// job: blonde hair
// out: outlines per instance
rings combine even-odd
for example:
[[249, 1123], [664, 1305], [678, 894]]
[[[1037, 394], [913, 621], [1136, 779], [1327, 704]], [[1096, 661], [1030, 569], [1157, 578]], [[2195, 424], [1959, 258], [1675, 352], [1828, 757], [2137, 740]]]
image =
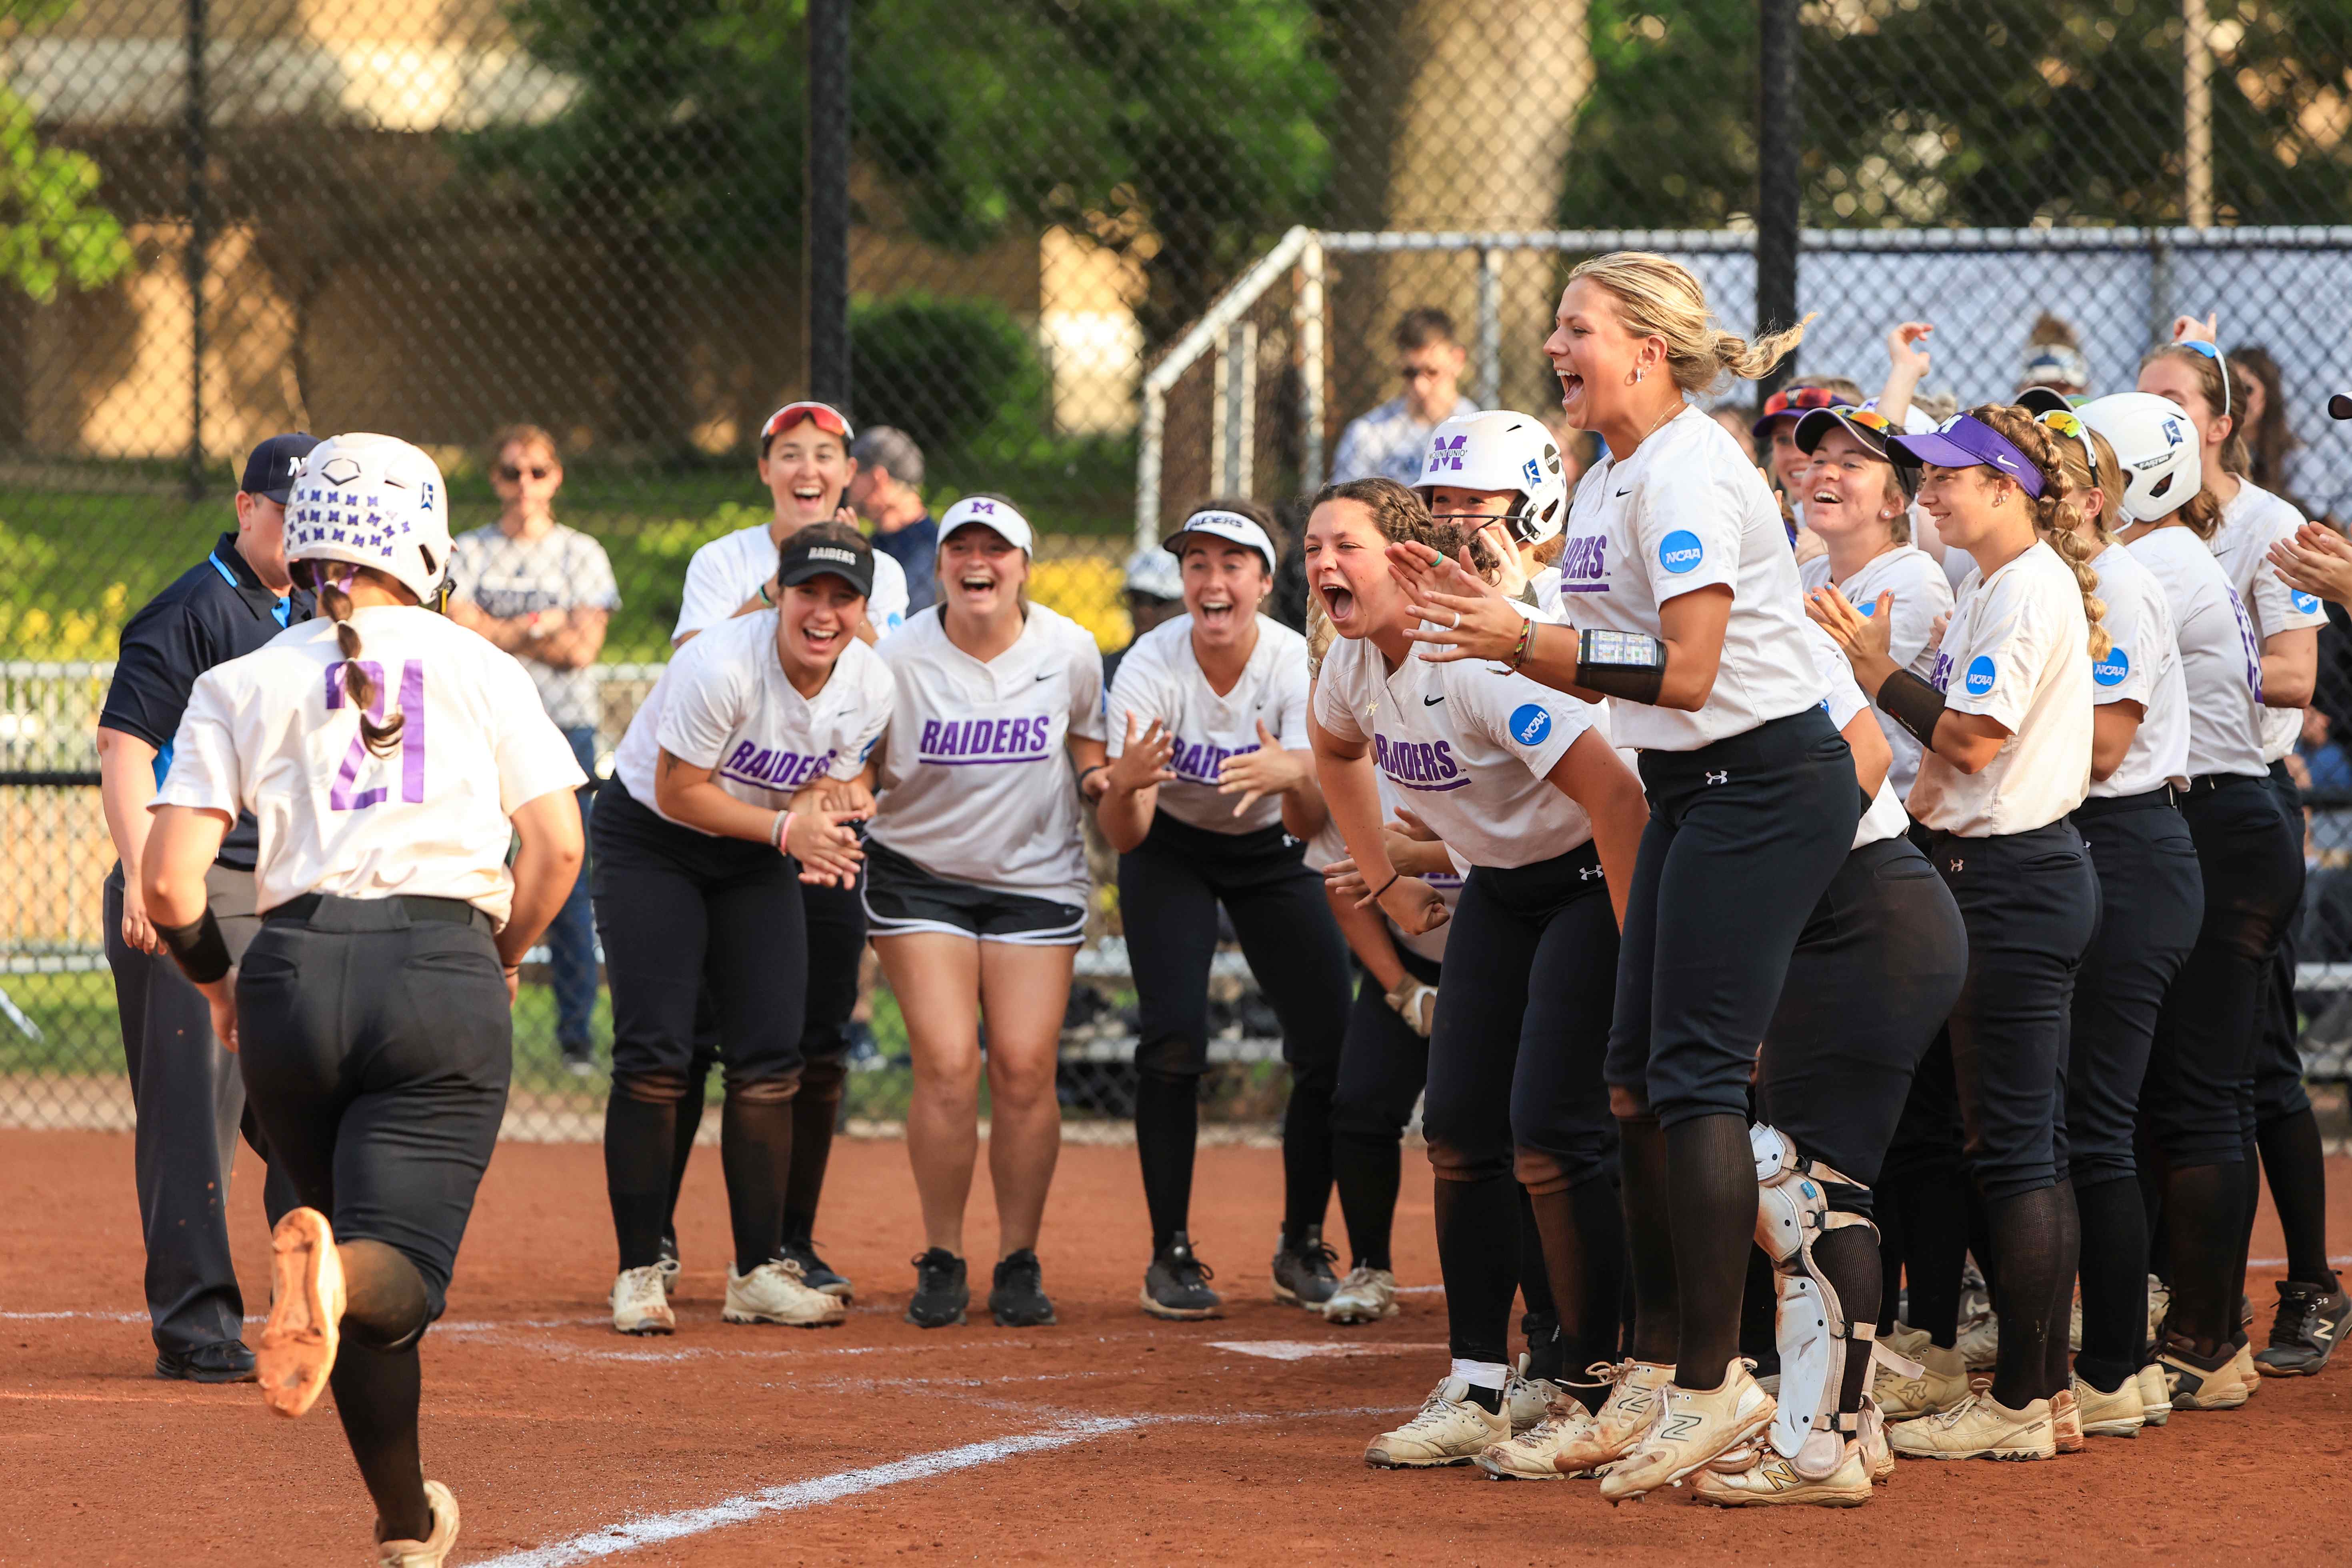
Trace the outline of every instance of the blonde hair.
[[2119, 461], [2105, 437], [2085, 426], [2084, 436], [2092, 444], [2097, 458], [2095, 475], [2091, 468], [2092, 453], [2085, 450], [2082, 441], [2060, 436], [2054, 443], [2064, 489], [2068, 491], [2096, 489], [2104, 499], [2098, 515], [2087, 520], [2103, 541], [2112, 537], [2116, 523], [2123, 518], [2122, 505], [2126, 486]]
[[1318, 676], [1320, 666], [1337, 635], [1336, 630], [1322, 609], [1319, 599], [1310, 592], [1307, 599], [1306, 637], [1307, 648], [1310, 682]]
[[[1991, 405], [1972, 410], [1973, 416], [2005, 437], [2037, 468], [2042, 483], [2042, 495], [2024, 498], [2040, 536], [2071, 569], [2077, 583], [2089, 627], [2088, 652], [2093, 658], [2104, 658], [2112, 647], [2112, 639], [2104, 626], [2105, 604], [2097, 595], [2098, 575], [2089, 563], [2095, 552], [2078, 530], [2082, 514], [2064, 496], [2067, 487], [2063, 447], [2069, 445], [2024, 409], [2011, 405]], [[2013, 483], [1996, 469], [1986, 467], [1986, 475]]]
[[[362, 740], [369, 752], [379, 757], [390, 756], [398, 747], [407, 717], [404, 711], [393, 715], [388, 722], [377, 723], [368, 713], [381, 700], [382, 692], [362, 659], [362, 648], [360, 633], [351, 618], [354, 607], [346, 591], [331, 580], [321, 563], [304, 561], [294, 563], [291, 574], [312, 588], [319, 607], [335, 626], [339, 650], [342, 657], [341, 669], [345, 693], [357, 713]], [[396, 580], [366, 567], [353, 567], [354, 575], [366, 575], [383, 584], [406, 591]]]
[[1587, 278], [1616, 298], [1618, 316], [1628, 331], [1638, 338], [1658, 337], [1664, 342], [1670, 374], [1685, 393], [1702, 394], [1714, 390], [1727, 375], [1752, 381], [1769, 374], [1801, 341], [1811, 314], [1796, 325], [1752, 342], [1717, 324], [1710, 314], [1703, 287], [1687, 268], [1667, 257], [1653, 252], [1620, 251], [1587, 259], [1571, 270], [1570, 281]]

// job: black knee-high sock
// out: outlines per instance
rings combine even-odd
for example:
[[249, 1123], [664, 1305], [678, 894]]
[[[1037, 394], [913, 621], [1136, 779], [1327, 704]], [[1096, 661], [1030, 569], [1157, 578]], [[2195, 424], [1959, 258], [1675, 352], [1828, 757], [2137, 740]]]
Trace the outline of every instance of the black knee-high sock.
[[2080, 1258], [2081, 1231], [2077, 1198], [2070, 1181], [2060, 1181], [2055, 1188], [2058, 1257], [2052, 1282], [2051, 1329], [2045, 1342], [2042, 1384], [2045, 1396], [2069, 1387], [2071, 1319]]
[[2193, 1342], [2200, 1353], [2209, 1354], [2231, 1338], [2236, 1328], [2236, 1255], [2241, 1251], [2239, 1221], [2242, 1212], [2244, 1172], [2241, 1163], [2175, 1167], [2168, 1173], [2164, 1196], [2165, 1223], [2170, 1247], [2170, 1300], [2165, 1328]]
[[[1991, 1391], [1996, 1401], [2016, 1409], [2052, 1392], [2045, 1386], [2053, 1312], [2061, 1277], [2072, 1279], [2072, 1259], [2066, 1257], [2061, 1198], [2053, 1186], [1987, 1202], [1992, 1252], [1999, 1258], [2000, 1292], [1995, 1299], [2000, 1329], [1998, 1353]], [[2062, 1316], [2054, 1331], [2063, 1336], [2066, 1329]]]
[[1623, 1268], [1623, 1228], [1618, 1196], [1606, 1178], [1595, 1178], [1564, 1191], [1532, 1196], [1532, 1207], [1559, 1322], [1555, 1373], [1547, 1373], [1595, 1412], [1612, 1385], [1587, 1381], [1591, 1365], [1615, 1362]]
[[1654, 1117], [1620, 1120], [1621, 1194], [1634, 1300], [1628, 1350], [1631, 1358], [1654, 1364], [1668, 1362], [1675, 1354], [1679, 1328], [1679, 1301], [1670, 1216], [1665, 1135]]
[[2334, 1289], [2336, 1276], [2328, 1264], [2326, 1236], [2326, 1194], [2323, 1144], [2313, 1110], [2307, 1108], [2262, 1124], [2258, 1136], [2262, 1163], [2285, 1241], [2287, 1278], [2292, 1280]]
[[1758, 1376], [1780, 1371], [1777, 1335], [1778, 1278], [1770, 1260], [1761, 1248], [1751, 1245], [1744, 1279], [1738, 1334], [1739, 1354], [1757, 1363]]
[[1189, 1076], [1146, 1072], [1138, 1076], [1135, 1115], [1137, 1144], [1155, 1254], [1168, 1247], [1174, 1233], [1189, 1230], [1189, 1207], [1197, 1142], [1197, 1079]]
[[1331, 1123], [1333, 1075], [1324, 1070], [1296, 1074], [1285, 1112], [1283, 1140], [1285, 1183], [1284, 1240], [1294, 1245], [1302, 1241], [1309, 1230], [1319, 1230], [1325, 1223], [1334, 1181]]
[[417, 1347], [413, 1342], [395, 1351], [381, 1351], [347, 1338], [340, 1348], [329, 1378], [339, 1419], [378, 1515], [380, 1538], [425, 1540], [432, 1531], [431, 1510], [424, 1490], [418, 1430], [422, 1374]]
[[2145, 1209], [2137, 1181], [2126, 1176], [2076, 1189], [2081, 1239], [2079, 1269], [2084, 1311], [2083, 1348], [2074, 1360], [2074, 1371], [2101, 1393], [2112, 1393], [2144, 1362], [2147, 1271]]
[[1518, 1185], [1518, 1289], [1526, 1310], [1519, 1324], [1528, 1355], [1528, 1377], [1558, 1382], [1564, 1369], [1564, 1348], [1559, 1339], [1560, 1315], [1553, 1292], [1549, 1257], [1533, 1195]]
[[722, 1106], [721, 1158], [728, 1194], [736, 1272], [745, 1276], [773, 1258], [782, 1241], [782, 1197], [790, 1169], [793, 1125], [792, 1100], [779, 1097], [773, 1084], [730, 1085]]
[[812, 1241], [846, 1074], [842, 1063], [836, 1062], [812, 1063], [804, 1071], [800, 1090], [793, 1101], [793, 1121], [791, 1163], [784, 1196], [783, 1237], [789, 1243], [804, 1246]]
[[2231, 1278], [2225, 1292], [2232, 1337], [2237, 1338], [2247, 1332], [2241, 1312], [2240, 1303], [2245, 1300], [2245, 1283], [2253, 1223], [2258, 1211], [2263, 1186], [2257, 1141], [2250, 1135], [2243, 1146], [2243, 1156], [2239, 1168], [2242, 1221], [2231, 1256]]
[[1399, 1144], [1392, 1139], [1370, 1138], [1342, 1132], [1333, 1135], [1333, 1163], [1339, 1205], [1346, 1226], [1353, 1267], [1391, 1269], [1391, 1227], [1401, 1184], [1402, 1155]]
[[1673, 1252], [1679, 1300], [1675, 1383], [1693, 1391], [1718, 1389], [1738, 1348], [1739, 1306], [1758, 1216], [1755, 1162], [1743, 1117], [1715, 1113], [1690, 1118], [1665, 1131]]
[[675, 1237], [675, 1213], [684, 1178], [705, 1112], [709, 1068], [706, 1064], [699, 1072], [690, 1072], [684, 1097], [678, 1101], [673, 1135], [672, 1156], [667, 1204], [663, 1218], [664, 1232]]
[[1961, 1192], [1969, 1252], [1973, 1257], [1985, 1281], [1988, 1294], [1997, 1309], [2000, 1299], [2000, 1249], [1993, 1237], [1989, 1205], [1972, 1181], [1963, 1183]]
[[1884, 1179], [1874, 1191], [1874, 1207], [1879, 1231], [1878, 1248], [1883, 1270], [1876, 1332], [1883, 1337], [1892, 1333], [1900, 1316], [1902, 1272], [1909, 1243], [1909, 1211], [1912, 1200], [1907, 1182]]
[[[1837, 1293], [1842, 1312], [1850, 1326], [1878, 1320], [1883, 1280], [1879, 1237], [1870, 1226], [1848, 1226], [1826, 1232], [1814, 1242], [1811, 1251], [1815, 1269]], [[1849, 1340], [1836, 1408], [1842, 1415], [1856, 1412], [1872, 1376], [1868, 1341]]]
[[671, 1182], [679, 1106], [674, 1098], [640, 1098], [616, 1080], [610, 1096], [604, 1126], [604, 1158], [621, 1269], [649, 1267], [658, 1262], [661, 1238], [675, 1194]]
[[1962, 1273], [1969, 1244], [1964, 1177], [1955, 1169], [1948, 1181], [1920, 1183], [1914, 1190], [1904, 1277], [1908, 1292], [1907, 1323], [1927, 1332], [1935, 1345], [1950, 1350], [1957, 1340]]
[[1451, 1353], [1454, 1358], [1507, 1364], [1510, 1304], [1518, 1283], [1517, 1182], [1507, 1172], [1466, 1182], [1440, 1176], [1433, 1185], [1436, 1238], [1445, 1292]]

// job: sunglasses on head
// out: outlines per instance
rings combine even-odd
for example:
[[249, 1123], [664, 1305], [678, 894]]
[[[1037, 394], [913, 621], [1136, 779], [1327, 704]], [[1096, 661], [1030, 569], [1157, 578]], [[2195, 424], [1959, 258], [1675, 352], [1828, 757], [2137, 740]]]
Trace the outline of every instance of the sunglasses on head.
[[761, 430], [761, 438], [763, 442], [803, 421], [815, 425], [819, 430], [847, 442], [851, 437], [850, 426], [845, 417], [830, 405], [813, 401], [803, 401], [787, 405], [770, 416]]
[[1894, 427], [1890, 421], [1874, 410], [1851, 405], [1836, 405], [1831, 411], [1843, 420], [1859, 426], [1883, 437], [1894, 435]]
[[1836, 395], [1828, 388], [1810, 385], [1790, 388], [1773, 394], [1764, 405], [1761, 417], [1767, 419], [1790, 412], [1801, 412], [1834, 406], [1838, 401]]
[[2227, 359], [2215, 344], [2200, 340], [2187, 339], [2169, 345], [2197, 353], [2215, 362], [2220, 371], [2223, 393], [2222, 415], [2227, 417], [2231, 412], [2231, 377]]
[[2099, 466], [2090, 432], [2075, 414], [2066, 411], [2048, 411], [2036, 416], [2036, 422], [2062, 436], [2078, 442], [2084, 450], [2094, 487], [2099, 483]]
[[506, 482], [517, 482], [526, 475], [535, 480], [542, 480], [551, 476], [554, 470], [549, 466], [536, 464], [524, 467], [509, 464], [500, 464], [497, 470], [498, 476]]

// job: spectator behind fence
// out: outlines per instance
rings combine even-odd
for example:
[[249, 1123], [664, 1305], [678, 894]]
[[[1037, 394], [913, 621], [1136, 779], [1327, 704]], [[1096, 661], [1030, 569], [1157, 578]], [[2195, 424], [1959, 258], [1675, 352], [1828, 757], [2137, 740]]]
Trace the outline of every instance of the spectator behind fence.
[[937, 598], [938, 528], [923, 500], [924, 456], [916, 442], [902, 429], [878, 425], [867, 429], [854, 441], [849, 454], [859, 466], [846, 493], [850, 504], [870, 529], [874, 548], [894, 558], [905, 571], [908, 600], [906, 614], [910, 616], [934, 604]]
[[[493, 440], [492, 482], [502, 507], [498, 523], [467, 531], [453, 542], [449, 615], [519, 659], [531, 677], [550, 718], [563, 732], [584, 773], [595, 776], [600, 686], [593, 667], [602, 650], [611, 612], [622, 603], [607, 553], [593, 538], [555, 521], [551, 506], [564, 477], [554, 437], [540, 427], [521, 424], [501, 431]], [[560, 1047], [567, 1068], [583, 1076], [593, 1070], [593, 1019], [598, 980], [588, 874], [585, 865], [547, 932]], [[592, 808], [593, 787], [579, 792], [583, 820]]]
[[2292, 492], [2292, 454], [2305, 443], [2291, 430], [2280, 367], [2272, 354], [2260, 345], [2243, 345], [2229, 350], [2229, 358], [2243, 399], [2241, 431], [2249, 460], [2246, 475], [2256, 486], [2285, 498], [2307, 517], [2314, 515], [2308, 504]]
[[[1133, 629], [1128, 647], [1160, 625], [1184, 613], [1181, 577], [1174, 558], [1164, 549], [1152, 545], [1139, 546], [1128, 560], [1124, 573], [1123, 600]], [[1128, 648], [1124, 647], [1104, 657], [1104, 684], [1107, 690]]]
[[1466, 353], [1457, 341], [1452, 319], [1443, 310], [1423, 306], [1404, 312], [1392, 334], [1405, 391], [1347, 425], [1337, 448], [1330, 477], [1332, 482], [1382, 476], [1408, 487], [1420, 482], [1427, 444], [1433, 428], [1449, 417], [1478, 411], [1475, 404], [1459, 392], [1459, 379], [1466, 362]]

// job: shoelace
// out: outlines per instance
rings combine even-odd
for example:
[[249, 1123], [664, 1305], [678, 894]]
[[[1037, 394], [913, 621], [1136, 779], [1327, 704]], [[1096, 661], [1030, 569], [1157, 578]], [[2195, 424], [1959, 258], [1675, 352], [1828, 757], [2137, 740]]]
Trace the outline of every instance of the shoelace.
[[1180, 1284], [1199, 1285], [1215, 1278], [1213, 1268], [1200, 1260], [1188, 1247], [1180, 1251], [1171, 1251], [1168, 1256], [1169, 1268]]
[[1429, 1424], [1444, 1420], [1456, 1406], [1444, 1396], [1442, 1384], [1426, 1397], [1421, 1409], [1404, 1429], [1409, 1430]]
[[2309, 1340], [2312, 1322], [2319, 1314], [2326, 1297], [2315, 1295], [2308, 1297], [2281, 1296], [2268, 1341], [2273, 1345], [2298, 1345]]
[[943, 1291], [950, 1287], [953, 1277], [953, 1262], [931, 1263], [928, 1253], [917, 1256], [909, 1260], [919, 1269], [918, 1294]]
[[1328, 1272], [1339, 1255], [1329, 1244], [1318, 1242], [1314, 1247], [1303, 1249], [1289, 1249], [1294, 1257], [1312, 1266], [1319, 1264], [1322, 1271]]

